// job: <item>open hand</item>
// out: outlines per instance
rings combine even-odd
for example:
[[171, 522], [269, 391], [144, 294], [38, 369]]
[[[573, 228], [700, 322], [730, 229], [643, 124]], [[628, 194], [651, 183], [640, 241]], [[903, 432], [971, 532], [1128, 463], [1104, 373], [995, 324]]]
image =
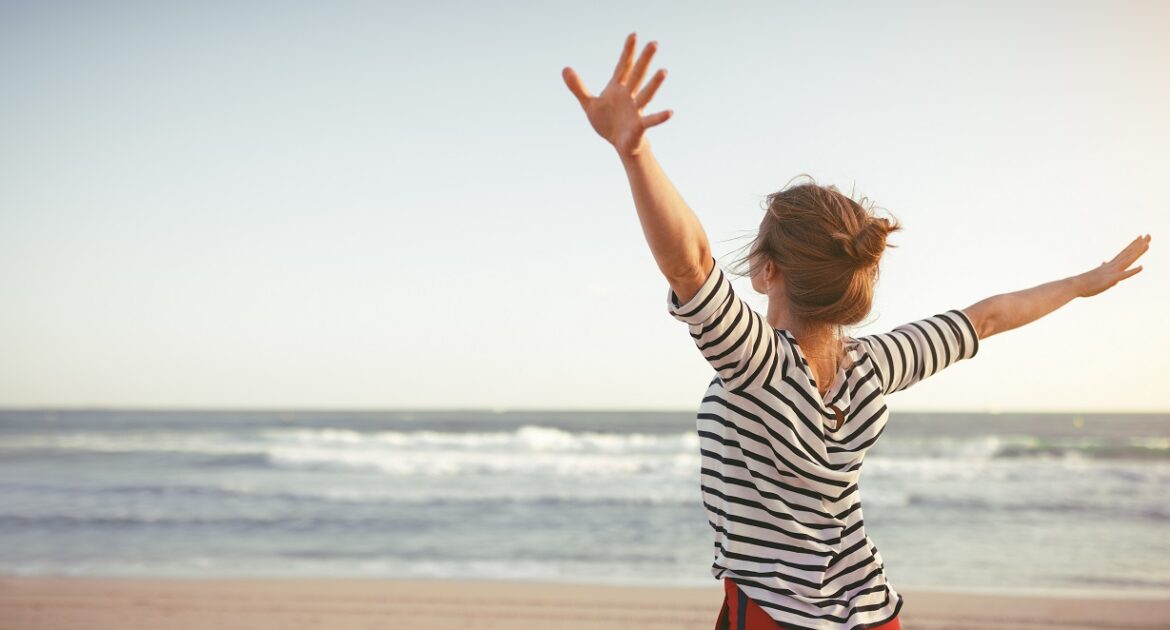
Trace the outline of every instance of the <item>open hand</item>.
[[1150, 234], [1138, 237], [1127, 246], [1112, 259], [1104, 262], [1099, 266], [1076, 277], [1079, 289], [1078, 296], [1085, 297], [1096, 295], [1115, 285], [1120, 281], [1134, 275], [1142, 270], [1141, 265], [1130, 269], [1129, 266], [1148, 250], [1150, 239]]
[[569, 66], [563, 69], [562, 76], [569, 89], [577, 98], [595, 131], [615, 147], [622, 157], [634, 156], [646, 147], [644, 130], [664, 122], [672, 116], [672, 110], [666, 110], [646, 116], [641, 116], [641, 111], [653, 97], [666, 75], [665, 69], [659, 69], [643, 89], [635, 94], [646, 73], [647, 67], [658, 45], [653, 40], [647, 44], [636, 64], [632, 61], [637, 33], [631, 33], [627, 38], [613, 75], [601, 94], [596, 97], [592, 96], [576, 73]]

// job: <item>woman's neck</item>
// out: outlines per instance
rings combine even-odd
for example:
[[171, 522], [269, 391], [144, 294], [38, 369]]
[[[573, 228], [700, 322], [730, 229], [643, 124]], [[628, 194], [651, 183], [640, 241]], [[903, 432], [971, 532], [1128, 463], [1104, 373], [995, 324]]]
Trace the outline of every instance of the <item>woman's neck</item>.
[[773, 328], [788, 330], [797, 340], [805, 356], [810, 359], [814, 357], [833, 359], [836, 355], [841, 341], [838, 327], [827, 324], [815, 324], [804, 322], [792, 316], [786, 300], [776, 299], [769, 299], [768, 311], [766, 319]]

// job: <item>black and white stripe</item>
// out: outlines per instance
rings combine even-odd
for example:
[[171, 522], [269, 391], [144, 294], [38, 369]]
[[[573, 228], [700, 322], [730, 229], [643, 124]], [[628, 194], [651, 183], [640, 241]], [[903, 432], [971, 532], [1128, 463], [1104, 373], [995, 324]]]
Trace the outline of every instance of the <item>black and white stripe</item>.
[[[683, 305], [672, 289], [667, 295], [670, 315], [687, 324], [694, 342], [715, 373], [696, 415], [701, 457], [701, 495], [714, 536], [712, 574], [717, 578], [729, 577], [784, 627], [814, 630], [871, 628], [895, 618], [903, 605], [902, 597], [886, 582], [882, 557], [865, 531], [858, 482], [864, 456], [882, 434], [889, 417], [884, 396], [899, 391], [978, 351], [978, 337], [970, 320], [958, 309], [899, 326], [886, 333], [847, 339], [847, 358], [823, 399], [797, 340], [788, 330], [773, 328], [737, 295], [715, 259], [711, 272], [697, 294]], [[824, 421], [835, 418], [830, 404], [842, 410], [847, 420], [835, 431]]]
[[883, 392], [887, 394], [902, 390], [960, 360], [974, 357], [978, 350], [978, 339], [973, 324], [962, 310], [953, 309], [933, 317], [901, 325], [886, 333], [863, 336], [858, 339], [866, 344], [868, 351], [885, 385]]

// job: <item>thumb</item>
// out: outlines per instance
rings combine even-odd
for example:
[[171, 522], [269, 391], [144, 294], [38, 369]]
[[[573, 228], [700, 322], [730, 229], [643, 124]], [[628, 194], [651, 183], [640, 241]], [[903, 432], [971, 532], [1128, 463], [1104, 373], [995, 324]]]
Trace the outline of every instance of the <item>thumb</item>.
[[586, 107], [589, 101], [593, 97], [585, 87], [579, 76], [569, 67], [565, 67], [562, 71], [562, 77], [569, 89], [577, 99], [582, 107]]
[[673, 114], [673, 110], [665, 110], [660, 112], [642, 117], [642, 120], [644, 127], [649, 128], [662, 123], [671, 118]]

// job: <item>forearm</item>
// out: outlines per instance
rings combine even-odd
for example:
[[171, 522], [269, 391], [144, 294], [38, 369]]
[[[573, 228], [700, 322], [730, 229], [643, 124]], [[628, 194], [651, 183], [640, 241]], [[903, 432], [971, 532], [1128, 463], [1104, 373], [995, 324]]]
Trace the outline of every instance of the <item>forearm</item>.
[[1080, 295], [1079, 280], [1077, 276], [1072, 276], [1043, 284], [1028, 289], [996, 295], [983, 300], [963, 310], [975, 326], [979, 337], [983, 338], [1028, 324], [1056, 310]]
[[633, 156], [620, 156], [628, 177], [640, 222], [648, 244], [660, 270], [667, 279], [692, 278], [699, 272], [707, 269], [711, 254], [709, 242], [700, 222], [662, 170], [647, 144], [643, 149]]

